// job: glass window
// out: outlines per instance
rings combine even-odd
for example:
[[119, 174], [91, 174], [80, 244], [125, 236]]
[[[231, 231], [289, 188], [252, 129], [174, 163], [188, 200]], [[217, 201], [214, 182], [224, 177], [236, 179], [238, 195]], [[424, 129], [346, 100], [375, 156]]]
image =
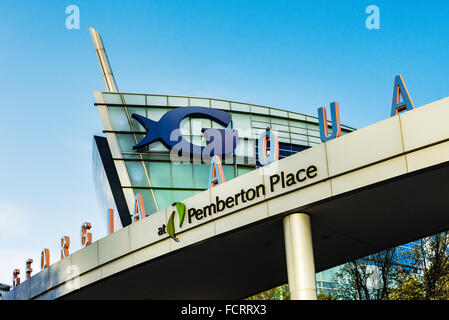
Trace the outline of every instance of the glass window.
[[265, 107], [256, 106], [252, 105], [251, 108], [251, 112], [256, 113], [267, 114], [268, 116], [269, 112], [269, 109]]
[[[145, 212], [146, 216], [156, 212], [157, 210], [151, 191], [152, 190], [146, 189], [133, 189], [133, 191], [135, 195], [139, 193], [141, 194], [143, 199]], [[133, 211], [134, 209], [134, 205], [132, 209]]]
[[147, 105], [154, 106], [166, 106], [168, 105], [167, 96], [159, 96], [147, 95]]
[[287, 113], [289, 114], [289, 118], [291, 119], [304, 120], [304, 121], [306, 120], [306, 116], [304, 115], [299, 114], [291, 112]]
[[172, 187], [172, 181], [171, 166], [169, 162], [145, 162], [147, 169], [148, 174], [149, 172], [150, 182], [152, 187]]
[[321, 130], [319, 129], [319, 125], [317, 124], [315, 124], [307, 123], [307, 128], [310, 129], [317, 131]]
[[269, 123], [264, 122], [252, 121], [253, 127], [261, 128], [262, 129], [266, 129], [267, 127], [271, 127], [271, 124]]
[[151, 152], [167, 152], [169, 151], [167, 147], [165, 147], [160, 141], [156, 141], [152, 143], [148, 146], [148, 151]]
[[154, 121], [159, 121], [164, 114], [170, 110], [171, 109], [163, 108], [148, 108], [147, 112], [148, 114], [148, 118]]
[[198, 118], [192, 118], [190, 119], [191, 123], [191, 130], [192, 134], [197, 135], [202, 135], [202, 129], [205, 128], [212, 128], [211, 120]]
[[209, 99], [195, 98], [189, 98], [190, 102], [190, 106], [208, 107], [209, 107]]
[[300, 134], [307, 134], [307, 130], [303, 128], [298, 128], [290, 126], [290, 131], [291, 133]]
[[146, 131], [144, 127], [136, 120], [133, 117], [132, 119], [132, 114], [138, 114], [142, 116], [147, 117], [146, 109], [144, 108], [136, 108], [128, 107], [127, 109], [129, 116], [131, 120], [131, 124], [134, 131], [139, 132], [144, 132]]
[[189, 190], [173, 190], [172, 196], [173, 198], [173, 202], [182, 201], [193, 196], [194, 195], [199, 192], [197, 192]]
[[310, 122], [318, 124], [318, 118], [307, 116], [306, 119], [309, 123]]
[[121, 99], [120, 94], [116, 93], [103, 93], [103, 98], [105, 103], [108, 104], [122, 104], [122, 100]]
[[173, 187], [184, 188], [193, 188], [194, 186], [193, 175], [193, 171], [192, 164], [184, 163], [171, 163], [172, 171], [172, 183]]
[[285, 111], [283, 111], [271, 108], [270, 111], [271, 116], [275, 116], [286, 117], [288, 116], [288, 113]]
[[136, 143], [133, 134], [116, 134], [119, 145], [122, 152], [135, 152], [135, 150], [133, 150], [133, 147]]
[[149, 187], [149, 185], [145, 174], [143, 165], [141, 161], [125, 161], [126, 166], [128, 173], [132, 186], [137, 187]]
[[222, 165], [223, 171], [225, 178], [226, 181], [230, 180], [234, 178], [235, 178], [235, 170], [234, 165]]
[[188, 98], [184, 97], [173, 97], [169, 96], [168, 98], [168, 102], [169, 106], [180, 106], [180, 107], [184, 106], [188, 106]]
[[292, 139], [301, 140], [307, 141], [307, 136], [305, 135], [291, 133], [291, 137]]
[[123, 96], [126, 104], [143, 105], [145, 105], [145, 95], [133, 94], [124, 94]]
[[308, 125], [304, 122], [302, 122], [290, 120], [290, 126], [292, 126], [300, 128], [306, 128], [307, 126]]
[[239, 136], [242, 137], [246, 137], [250, 138], [251, 136], [251, 124], [250, 115], [232, 113], [232, 125], [233, 129], [237, 129], [239, 132]]
[[314, 143], [320, 143], [322, 142], [320, 138], [313, 137], [309, 136], [308, 138], [309, 142]]
[[113, 130], [120, 131], [131, 131], [127, 115], [123, 107], [108, 107], [110, 117], [112, 125]]
[[239, 176], [240, 176], [246, 173], [250, 172], [254, 170], [254, 168], [251, 168], [239, 166], [237, 167], [238, 175]]
[[237, 157], [255, 157], [255, 140], [239, 139], [237, 146], [234, 152]]
[[190, 119], [188, 118], [184, 118], [180, 123], [180, 130], [182, 135], [190, 135]]
[[307, 141], [297, 140], [291, 139], [291, 143], [295, 145], [304, 146], [309, 146], [309, 143]]
[[237, 111], [245, 112], [249, 112], [249, 105], [245, 104], [231, 102], [231, 109]]
[[195, 164], [193, 165], [194, 175], [193, 173], [194, 187], [197, 188], [206, 189], [208, 188], [208, 184], [210, 172], [210, 165], [204, 164]]
[[265, 122], [269, 124], [270, 122], [270, 117], [266, 116], [254, 115], [252, 115], [252, 120], [254, 121]]
[[289, 132], [289, 128], [288, 126], [276, 124], [272, 123], [271, 125], [271, 129], [275, 130], [276, 131], [280, 130], [284, 131]]
[[273, 118], [275, 117], [271, 118], [271, 123], [274, 124], [286, 125], [287, 126], [289, 125], [289, 121], [287, 119]]
[[218, 100], [211, 100], [211, 107], [214, 108], [226, 110], [230, 110], [230, 102], [226, 101]]

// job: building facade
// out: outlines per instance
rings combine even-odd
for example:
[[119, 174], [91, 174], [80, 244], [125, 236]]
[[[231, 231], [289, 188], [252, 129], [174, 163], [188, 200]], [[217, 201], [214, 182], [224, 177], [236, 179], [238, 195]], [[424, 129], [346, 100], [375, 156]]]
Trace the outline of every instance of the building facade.
[[[95, 100], [103, 126], [107, 143], [100, 137], [95, 137], [94, 141], [93, 158], [94, 178], [100, 203], [105, 216], [108, 208], [114, 208], [117, 214], [115, 221], [127, 225], [127, 218], [134, 209], [134, 200], [137, 193], [143, 196], [146, 216], [170, 206], [177, 201], [181, 201], [207, 189], [210, 172], [210, 164], [202, 161], [189, 161], [182, 163], [171, 161], [170, 150], [159, 141], [138, 150], [132, 148], [146, 136], [146, 130], [131, 114], [137, 114], [156, 122], [166, 113], [177, 108], [201, 107], [222, 110], [231, 115], [230, 128], [225, 128], [218, 123], [209, 119], [187, 117], [182, 120], [179, 127], [182, 135], [189, 143], [200, 146], [205, 146], [207, 142], [202, 130], [206, 128], [234, 129], [238, 131], [238, 143], [233, 153], [222, 159], [224, 175], [227, 181], [252, 170], [260, 165], [257, 160], [257, 139], [268, 128], [277, 133], [280, 151], [278, 155], [280, 159], [321, 143], [317, 117], [310, 116], [280, 109], [231, 101], [206, 98], [144, 94], [95, 92]], [[342, 126], [342, 134], [354, 131], [350, 127]]]

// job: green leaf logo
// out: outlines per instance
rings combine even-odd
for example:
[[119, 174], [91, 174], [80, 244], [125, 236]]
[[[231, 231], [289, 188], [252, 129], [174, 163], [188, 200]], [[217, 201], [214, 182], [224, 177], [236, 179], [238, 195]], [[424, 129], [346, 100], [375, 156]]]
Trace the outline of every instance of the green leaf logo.
[[179, 242], [179, 238], [176, 238], [176, 233], [174, 224], [174, 220], [175, 214], [177, 210], [179, 221], [179, 227], [181, 228], [183, 224], [185, 215], [185, 205], [181, 202], [176, 202], [172, 205], [176, 207], [176, 211], [174, 209], [172, 212], [169, 218], [167, 225], [167, 232], [171, 238], [177, 242]]

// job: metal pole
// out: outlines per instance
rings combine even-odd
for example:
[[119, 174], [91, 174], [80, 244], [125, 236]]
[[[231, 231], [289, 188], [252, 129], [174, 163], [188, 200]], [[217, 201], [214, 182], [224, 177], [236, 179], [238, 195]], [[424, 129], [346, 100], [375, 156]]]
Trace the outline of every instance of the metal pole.
[[287, 265], [288, 281], [291, 300], [317, 300], [314, 259], [312, 241], [310, 219], [309, 215], [304, 213], [296, 213], [288, 216], [283, 219], [285, 247]]
[[94, 46], [99, 63], [106, 86], [108, 92], [118, 92], [118, 90], [113, 73], [103, 44], [101, 37], [97, 31], [93, 28], [89, 28], [89, 29]]

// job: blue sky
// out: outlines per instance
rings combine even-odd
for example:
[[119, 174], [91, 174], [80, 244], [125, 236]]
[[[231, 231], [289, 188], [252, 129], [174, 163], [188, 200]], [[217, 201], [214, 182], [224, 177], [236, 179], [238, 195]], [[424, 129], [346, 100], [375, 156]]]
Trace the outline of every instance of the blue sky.
[[[3, 45], [0, 51], [0, 139], [1, 144], [0, 173], [0, 282], [11, 283], [12, 270], [20, 267], [23, 279], [25, 259], [34, 258], [34, 272], [39, 271], [39, 254], [44, 247], [50, 248], [52, 264], [59, 259], [59, 238], [65, 234], [72, 238], [72, 252], [80, 248], [79, 229], [83, 221], [92, 222], [94, 240], [104, 237], [106, 231], [98, 207], [92, 179], [91, 166], [92, 135], [101, 134], [102, 128], [93, 100], [93, 91], [105, 89], [88, 30], [91, 25], [99, 31], [105, 44], [120, 91], [214, 97], [282, 108], [316, 116], [317, 108], [339, 101], [342, 122], [358, 129], [389, 116], [395, 74], [402, 74], [416, 107], [449, 96], [448, 70], [449, 66], [449, 4], [445, 1], [357, 1], [353, 0], [289, 1], [180, 0], [138, 1], [11, 1], [0, 1], [0, 33]], [[66, 17], [65, 8], [74, 4], [80, 8], [80, 30], [68, 30], [65, 25]], [[368, 30], [365, 26], [367, 5], [377, 5], [380, 11], [380, 30]]]

